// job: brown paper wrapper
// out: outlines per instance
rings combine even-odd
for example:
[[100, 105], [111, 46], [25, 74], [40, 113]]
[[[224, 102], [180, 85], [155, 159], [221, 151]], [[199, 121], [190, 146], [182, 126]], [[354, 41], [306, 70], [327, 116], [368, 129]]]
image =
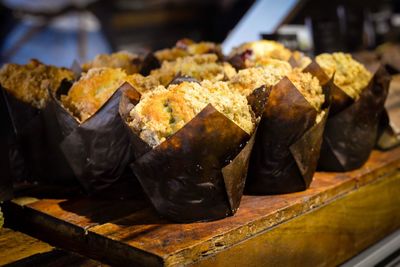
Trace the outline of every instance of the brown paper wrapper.
[[0, 202], [11, 199], [13, 194], [12, 179], [10, 165], [10, 147], [11, 141], [15, 136], [12, 125], [9, 115], [6, 102], [2, 90], [0, 100], [0, 121], [2, 122], [2, 126], [0, 129], [0, 169], [1, 173], [0, 180]]
[[[135, 159], [131, 166], [132, 170], [141, 184], [145, 192], [160, 215], [178, 222], [210, 221], [226, 217], [234, 214], [238, 208], [241, 198], [245, 182], [250, 153], [254, 142], [254, 134], [252, 138], [232, 121], [209, 104], [181, 129], [155, 148], [152, 148], [142, 141], [138, 135], [131, 130], [132, 147], [135, 151]], [[140, 96], [136, 91], [129, 101], [127, 96], [122, 98], [121, 105], [121, 116], [127, 118], [130, 110], [138, 101]]]
[[315, 123], [317, 112], [307, 101], [297, 88], [286, 77], [272, 88], [265, 106], [257, 134], [251, 158], [245, 193], [252, 194], [280, 194], [306, 190], [310, 184], [317, 165], [325, 123], [329, 112], [329, 84], [325, 75], [314, 61], [303, 71], [312, 73], [318, 78], [323, 86], [327, 100], [323, 107], [325, 114], [319, 123]]
[[126, 168], [131, 159], [129, 143], [129, 135], [119, 114], [119, 103], [122, 90], [120, 87], [101, 108], [87, 120], [81, 123], [67, 110], [63, 106], [59, 100], [61, 93], [66, 94], [70, 88], [61, 86], [57, 92], [56, 96], [52, 96], [51, 100], [59, 127], [61, 131], [61, 140], [59, 144], [60, 148], [64, 155], [75, 176], [84, 187], [89, 194], [103, 189], [110, 185], [122, 177], [125, 173]]
[[[367, 87], [363, 90], [357, 101], [350, 101], [345, 105], [341, 106], [331, 113], [326, 124], [320, 158], [318, 165], [318, 169], [322, 171], [349, 171], [361, 167], [367, 160], [374, 146], [377, 139], [379, 120], [383, 111], [390, 81], [390, 77], [383, 66], [377, 67], [371, 80]], [[332, 107], [338, 106], [335, 102], [335, 97], [336, 93], [344, 95], [344, 91], [335, 86], [336, 91], [332, 90]], [[340, 99], [345, 99], [345, 97], [336, 97]]]
[[58, 139], [58, 134], [54, 115], [48, 102], [43, 110], [36, 109], [30, 105], [18, 100], [4, 90], [2, 90], [14, 134], [9, 140], [9, 164], [11, 176], [17, 191], [21, 188], [40, 186], [44, 184], [50, 185], [50, 184], [63, 186], [73, 184], [75, 180], [69, 167], [57, 146]]

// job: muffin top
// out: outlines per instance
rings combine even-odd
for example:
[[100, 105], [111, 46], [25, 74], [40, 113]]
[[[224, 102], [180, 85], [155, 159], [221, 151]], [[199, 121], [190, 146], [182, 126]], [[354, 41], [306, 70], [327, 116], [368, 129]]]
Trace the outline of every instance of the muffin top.
[[220, 45], [210, 42], [202, 42], [196, 43], [189, 39], [182, 39], [178, 41], [174, 47], [165, 49], [159, 50], [154, 53], [155, 57], [161, 62], [168, 61], [172, 61], [182, 57], [194, 55], [207, 54], [212, 53], [220, 55], [222, 54]]
[[256, 89], [264, 85], [268, 87], [272, 86], [276, 84], [285, 76], [293, 70], [289, 63], [284, 61], [268, 59], [264, 61], [269, 63], [262, 66], [250, 68], [239, 70], [237, 74], [232, 77], [229, 82], [231, 87], [246, 96], [252, 93], [254, 89]]
[[161, 143], [169, 136], [173, 134], [180, 129], [200, 112], [210, 103], [220, 112], [230, 119], [245, 131], [250, 134], [254, 129], [250, 108], [245, 97], [229, 88], [227, 82], [213, 82], [205, 80], [199, 84], [194, 82], [183, 82], [177, 85], [174, 84], [167, 87], [161, 86], [143, 95], [139, 103], [130, 111], [131, 120], [128, 125], [146, 142], [154, 147]]
[[200, 81], [203, 80], [219, 81], [221, 80], [228, 79], [233, 76], [236, 72], [234, 68], [230, 64], [225, 62], [223, 63], [218, 61], [217, 55], [213, 54], [205, 54], [201, 55], [197, 55], [177, 58], [175, 61], [163, 61], [161, 68], [153, 70], [150, 75], [154, 77], [159, 80], [162, 85], [167, 86], [176, 76], [181, 75], [186, 76], [190, 76]]
[[307, 56], [303, 53], [299, 51], [293, 51], [292, 53], [292, 57], [296, 62], [298, 68], [303, 69], [307, 67], [312, 61], [312, 59], [311, 58]]
[[250, 67], [255, 66], [257, 62], [263, 59], [268, 58], [281, 60], [286, 61], [290, 60], [291, 55], [291, 51], [283, 46], [283, 45], [277, 42], [268, 40], [259, 40], [261, 41], [248, 42], [241, 45], [237, 47], [233, 48], [228, 57], [232, 57], [236, 55], [244, 55], [245, 66]]
[[138, 55], [130, 53], [126, 51], [120, 51], [115, 53], [109, 54], [99, 54], [91, 61], [86, 62], [81, 65], [83, 72], [87, 72], [89, 69], [96, 68], [106, 67], [111, 68], [120, 68], [124, 70], [127, 74], [138, 73], [140, 70], [140, 64], [137, 63], [141, 61]]
[[29, 61], [26, 65], [12, 64], [5, 64], [0, 70], [0, 85], [4, 88], [12, 95], [16, 98], [39, 109], [43, 109], [44, 108], [49, 97], [48, 92], [48, 88], [52, 92], [56, 91], [64, 79], [70, 80], [74, 80], [74, 75], [71, 70], [43, 64], [37, 60], [34, 59]]
[[103, 68], [94, 68], [83, 74], [79, 80], [72, 85], [67, 95], [61, 95], [61, 101], [64, 106], [73, 113], [73, 115], [81, 121], [84, 121], [94, 114], [113, 94], [124, 82], [127, 77], [126, 73], [121, 69]]
[[358, 99], [359, 96], [363, 88], [367, 86], [373, 75], [361, 64], [352, 58], [353, 57], [349, 54], [338, 52], [340, 53], [326, 54], [322, 54], [316, 57], [316, 61], [324, 70], [326, 74], [331, 78], [334, 73], [334, 83], [339, 87], [344, 90], [347, 95], [354, 99]]
[[131, 84], [136, 90], [142, 94], [159, 86], [160, 84], [159, 80], [154, 76], [151, 75], [147, 76], [143, 76], [138, 73], [134, 73], [136, 74], [129, 75], [124, 79]]
[[325, 95], [324, 97], [323, 91], [318, 79], [309, 73], [302, 72], [301, 69], [296, 68], [291, 72], [287, 75], [288, 78], [296, 87], [305, 98], [311, 106], [313, 106], [318, 112], [321, 111], [321, 107], [325, 100]]

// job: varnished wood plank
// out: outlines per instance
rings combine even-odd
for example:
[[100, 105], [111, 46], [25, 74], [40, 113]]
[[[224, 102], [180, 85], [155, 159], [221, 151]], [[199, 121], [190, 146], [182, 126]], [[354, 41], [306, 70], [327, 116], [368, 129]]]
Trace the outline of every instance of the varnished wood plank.
[[2, 228], [0, 231], [0, 266], [12, 263], [17, 261], [34, 255], [46, 253], [55, 249], [48, 244], [33, 238], [29, 236], [22, 233], [11, 230], [12, 229]]
[[217, 253], [259, 234], [270, 228], [334, 201], [359, 188], [373, 183], [382, 178], [386, 174], [394, 172], [400, 168], [400, 148], [385, 152], [374, 151], [365, 166], [358, 170], [346, 173], [317, 173], [310, 189], [306, 191], [292, 194], [272, 196], [244, 196], [238, 212], [235, 216], [214, 222], [186, 224], [174, 224], [159, 218], [152, 208], [139, 199], [115, 201], [107, 198], [102, 202], [98, 200], [89, 198], [70, 200], [42, 200], [26, 205], [22, 210], [10, 205], [10, 211], [14, 217], [18, 217], [21, 224], [34, 233], [40, 234], [41, 238], [50, 239], [57, 244], [107, 262], [121, 265], [131, 263], [146, 265], [178, 264], [187, 264], [213, 254]]
[[43, 267], [48, 266], [55, 267], [72, 266], [83, 267], [106, 266], [106, 265], [71, 252], [60, 250], [46, 243], [36, 239], [23, 233], [6, 228], [0, 229], [0, 266], [14, 267], [35, 266], [41, 266]]
[[395, 230], [400, 228], [400, 171], [395, 174], [368, 185], [312, 212], [307, 213], [258, 235], [248, 240], [198, 262], [193, 266], [250, 266], [335, 266], [343, 262]]

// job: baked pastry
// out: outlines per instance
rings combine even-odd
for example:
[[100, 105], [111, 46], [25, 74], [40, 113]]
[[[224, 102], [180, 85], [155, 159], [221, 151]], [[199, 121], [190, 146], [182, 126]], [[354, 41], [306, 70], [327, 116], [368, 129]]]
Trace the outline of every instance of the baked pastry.
[[73, 72], [69, 69], [46, 65], [35, 59], [31, 59], [26, 65], [12, 64], [5, 64], [0, 70], [0, 84], [5, 90], [17, 99], [34, 107], [40, 109], [44, 108], [49, 97], [48, 92], [48, 88], [52, 92], [56, 91], [64, 79], [73, 80], [74, 76]]
[[316, 117], [318, 123], [324, 114], [321, 111], [321, 107], [325, 100], [325, 97], [321, 86], [318, 79], [310, 74], [302, 72], [300, 68], [296, 68], [292, 69], [289, 63], [283, 61], [271, 60], [272, 64], [261, 67], [250, 68], [241, 70], [229, 81], [231, 87], [247, 97], [250, 94], [256, 89], [264, 85], [270, 87], [275, 85], [286, 76], [291, 81], [310, 104], [310, 105], [314, 107], [320, 115]]
[[297, 67], [301, 69], [303, 69], [307, 67], [311, 62], [312, 64], [312, 60], [311, 58], [307, 56], [303, 53], [299, 51], [293, 51], [292, 54], [292, 59]]
[[316, 57], [317, 62], [329, 77], [333, 77], [331, 76], [334, 75], [334, 83], [346, 93], [350, 97], [357, 100], [361, 92], [368, 84], [372, 78], [372, 74], [361, 64], [352, 58], [352, 55], [339, 52], [338, 53], [326, 54], [322, 54]]
[[137, 91], [143, 94], [144, 93], [155, 88], [160, 85], [160, 83], [158, 79], [154, 76], [150, 75], [148, 76], [144, 76], [140, 74], [136, 73], [135, 74], [129, 75], [127, 76], [125, 80], [131, 84]]
[[99, 54], [91, 61], [86, 62], [82, 64], [82, 71], [86, 73], [89, 69], [96, 68], [104, 67], [113, 68], [120, 68], [124, 70], [127, 74], [138, 73], [140, 70], [140, 63], [141, 59], [138, 55], [130, 53], [126, 51], [120, 51], [115, 53], [109, 54]]
[[81, 121], [84, 121], [96, 112], [112, 95], [125, 81], [127, 77], [126, 73], [122, 69], [102, 68], [94, 68], [83, 74], [79, 80], [72, 85], [67, 95], [61, 95], [61, 101], [64, 107], [70, 111], [73, 115]]
[[256, 67], [239, 70], [237, 74], [232, 77], [229, 82], [231, 87], [240, 92], [246, 96], [252, 93], [254, 89], [256, 89], [264, 85], [267, 87], [270, 87], [278, 83], [285, 76], [292, 71], [292, 68], [288, 62], [277, 60], [265, 59], [263, 66]]
[[214, 54], [205, 54], [201, 55], [197, 55], [177, 58], [175, 61], [163, 61], [161, 68], [153, 70], [150, 75], [154, 77], [159, 80], [162, 85], [166, 86], [177, 76], [189, 76], [194, 78], [200, 81], [205, 80], [218, 81], [231, 78], [236, 72], [234, 68], [230, 64], [226, 62], [219, 62], [218, 57]]
[[286, 76], [296, 87], [305, 98], [311, 106], [313, 106], [320, 113], [322, 105], [325, 101], [325, 97], [321, 86], [319, 80], [314, 76], [309, 73], [302, 72], [300, 69], [296, 68]]
[[271, 59], [276, 59], [286, 61], [290, 59], [291, 55], [291, 51], [278, 42], [266, 40], [259, 40], [261, 41], [248, 42], [241, 45], [237, 47], [233, 48], [228, 57], [230, 62], [234, 65], [239, 68], [244, 68], [253, 67], [259, 65], [260, 61], [268, 58]]
[[210, 42], [202, 42], [196, 43], [189, 39], [181, 39], [176, 43], [175, 47], [159, 50], [154, 53], [155, 57], [161, 62], [168, 61], [172, 61], [182, 57], [194, 55], [208, 54], [211, 53], [215, 54], [222, 58], [222, 54], [220, 45]]
[[173, 84], [167, 87], [161, 86], [143, 95], [140, 101], [130, 112], [131, 119], [129, 125], [140, 137], [140, 138], [153, 147], [157, 146], [167, 138], [176, 132], [192, 119], [205, 107], [211, 103], [218, 111], [222, 113], [234, 122], [247, 133], [251, 134], [254, 129], [254, 124], [250, 107], [245, 97], [237, 92], [230, 89], [227, 82], [213, 82], [206, 80], [200, 83], [193, 82], [183, 82], [177, 85]]

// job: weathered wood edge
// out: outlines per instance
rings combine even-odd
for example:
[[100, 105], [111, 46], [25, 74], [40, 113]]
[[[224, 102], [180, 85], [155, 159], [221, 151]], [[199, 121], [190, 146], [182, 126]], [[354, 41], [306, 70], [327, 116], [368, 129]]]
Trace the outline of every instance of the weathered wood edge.
[[136, 264], [138, 266], [162, 266], [163, 262], [161, 258], [157, 256], [142, 250], [130, 246], [129, 249], [123, 248], [129, 246], [122, 243], [114, 244], [117, 249], [115, 251], [120, 252], [112, 257], [110, 262], [108, 253], [97, 253], [108, 247], [109, 240], [102, 237], [97, 239], [93, 233], [91, 233], [92, 237], [88, 240], [88, 229], [91, 227], [83, 228], [68, 222], [60, 220], [50, 215], [44, 213], [40, 213], [28, 206], [23, 206], [10, 202], [5, 208], [7, 214], [11, 214], [9, 222], [15, 228], [29, 234], [54, 246], [73, 251], [91, 258], [110, 264], [123, 266], [127, 264]]

